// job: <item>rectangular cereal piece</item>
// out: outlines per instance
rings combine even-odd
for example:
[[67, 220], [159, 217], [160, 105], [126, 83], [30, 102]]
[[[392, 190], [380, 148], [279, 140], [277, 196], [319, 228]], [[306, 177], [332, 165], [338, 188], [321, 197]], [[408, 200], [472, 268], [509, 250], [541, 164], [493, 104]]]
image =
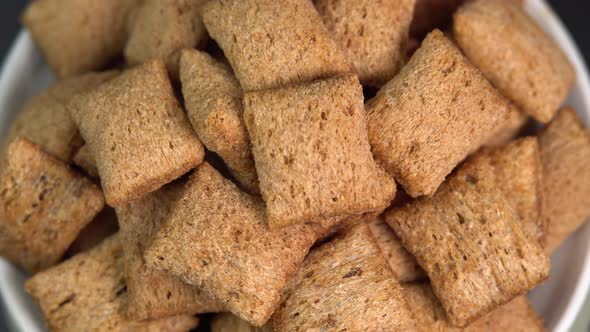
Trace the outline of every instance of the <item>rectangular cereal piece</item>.
[[143, 257], [145, 250], [169, 213], [173, 204], [179, 197], [184, 183], [182, 181], [169, 184], [154, 192], [118, 208], [117, 213], [120, 226], [120, 236], [123, 248], [125, 267], [125, 276], [128, 294], [127, 317], [138, 320], [153, 319], [182, 314], [192, 314], [221, 311], [221, 307], [207, 294], [198, 287], [186, 284], [180, 278], [164, 272], [151, 269], [147, 267]]
[[304, 264], [290, 282], [283, 296], [283, 302], [273, 316], [271, 323], [273, 330], [278, 332], [295, 331], [414, 331], [416, 327], [414, 319], [403, 297], [401, 288], [375, 241], [367, 224], [360, 224], [313, 250], [306, 259]]
[[201, 7], [205, 0], [145, 0], [140, 4], [138, 9], [134, 12], [128, 39], [124, 51], [125, 57], [128, 63], [134, 65], [140, 64], [149, 59], [163, 59], [169, 72], [172, 77], [178, 78], [180, 53], [183, 49], [192, 48], [205, 43], [208, 37], [201, 16]]
[[380, 218], [377, 218], [369, 223], [369, 227], [379, 248], [385, 257], [398, 282], [403, 283], [413, 282], [425, 279], [426, 275], [424, 271], [419, 265], [415, 257], [410, 254], [403, 246], [401, 242], [389, 225]]
[[66, 79], [54, 84], [46, 90], [33, 97], [25, 104], [12, 123], [8, 133], [4, 140], [4, 148], [17, 137], [20, 136], [38, 145], [49, 154], [65, 162], [69, 162], [75, 152], [82, 143], [77, 127], [71, 118], [66, 106], [70, 99], [77, 94], [92, 89], [104, 81], [113, 77], [118, 73], [115, 71], [98, 73], [90, 73]]
[[497, 307], [524, 293], [546, 279], [549, 271], [549, 260], [536, 240], [532, 238], [523, 229], [520, 221], [511, 204], [498, 186], [494, 167], [485, 155], [478, 155], [468, 161], [442, 185], [434, 196], [420, 199], [402, 208], [389, 211], [386, 215], [386, 220], [393, 228], [407, 250], [415, 256], [418, 262], [429, 276], [434, 292], [440, 300], [452, 326], [464, 327]]
[[127, 70], [117, 77], [103, 84], [94, 90], [74, 97], [68, 107], [74, 121], [78, 126], [82, 136], [95, 158], [106, 200], [109, 205], [115, 207], [146, 194], [179, 177], [203, 161], [204, 149], [175, 96], [163, 62], [159, 60], [151, 60], [138, 67]]
[[543, 242], [546, 253], [552, 253], [563, 241], [567, 236], [581, 226], [590, 215], [590, 153], [590, 133], [585, 127], [575, 110], [570, 107], [566, 107], [560, 111], [555, 118], [539, 136], [541, 159], [543, 170], [543, 190], [544, 194], [542, 206], [541, 215], [547, 227]]
[[534, 310], [525, 296], [520, 296], [501, 306], [465, 328], [457, 328], [452, 326], [448, 321], [443, 308], [428, 283], [403, 284], [403, 293], [408, 304], [416, 317], [420, 317], [418, 324], [422, 331], [457, 332], [479, 332], [483, 331], [492, 332], [503, 332], [507, 331], [522, 332], [541, 332], [545, 331], [543, 323]]
[[489, 151], [489, 160], [494, 167], [496, 179], [496, 186], [502, 191], [508, 202], [512, 204], [517, 216], [521, 220], [524, 231], [528, 233], [531, 238], [540, 240], [544, 233], [546, 227], [543, 220], [540, 215], [543, 193], [542, 170], [538, 140], [534, 137], [526, 137], [514, 141], [503, 147], [497, 148]]
[[244, 98], [244, 118], [250, 137], [261, 193], [267, 208], [267, 216], [271, 227], [275, 227], [338, 216], [354, 215], [386, 208], [395, 195], [395, 184], [373, 160], [368, 140], [362, 90], [356, 75], [347, 75], [303, 84], [287, 88], [245, 93]]
[[335, 41], [333, 41], [311, 1], [307, 0], [284, 0], [280, 2], [273, 0], [214, 0], [205, 4], [203, 11], [204, 23], [210, 35], [223, 50], [244, 90], [248, 91], [275, 88], [349, 72], [350, 66]]
[[575, 72], [567, 57], [556, 43], [526, 13], [524, 9], [517, 1], [507, 0], [476, 0], [467, 2], [456, 11], [453, 18], [453, 36], [465, 54], [500, 91], [511, 99], [525, 112], [541, 122], [546, 123], [550, 121], [566, 98], [575, 81]]
[[215, 60], [207, 53], [194, 50], [184, 50], [180, 62], [180, 76], [183, 94], [189, 119], [199, 137], [208, 150], [216, 153], [221, 157], [236, 180], [251, 193], [258, 193], [258, 181], [248, 135], [243, 119], [242, 92], [240, 85], [230, 69], [224, 64]]
[[249, 324], [249, 323], [230, 313], [221, 313], [216, 315], [213, 319], [211, 323], [211, 332], [272, 332], [271, 328], [265, 325], [264, 327], [255, 327]]
[[317, 9], [332, 37], [338, 44], [344, 52], [363, 85], [380, 86], [388, 82], [401, 68], [406, 60], [406, 46], [408, 42], [410, 23], [412, 22], [414, 7], [416, 0], [388, 1], [361, 0], [355, 1], [319, 0], [314, 2]]
[[0, 176], [0, 219], [4, 236], [11, 241], [0, 241], [0, 254], [28, 272], [33, 273], [47, 268], [57, 263], [69, 246], [76, 238], [81, 229], [85, 227], [104, 206], [104, 198], [99, 188], [87, 179], [69, 169], [67, 165], [44, 152], [36, 145], [18, 136], [9, 146], [7, 152], [7, 160]]
[[195, 327], [198, 323], [197, 318], [187, 315], [174, 316], [158, 320], [140, 322], [127, 319], [121, 313], [121, 309], [124, 305], [127, 296], [123, 271], [122, 247], [118, 235], [106, 239], [100, 244], [88, 252], [79, 254], [68, 260], [46, 271], [37, 274], [27, 281], [25, 285], [26, 290], [39, 304], [49, 330], [54, 331], [121, 331], [164, 331], [177, 332], [187, 331]]
[[375, 98], [367, 102], [369, 138], [374, 156], [412, 197], [432, 195], [450, 172], [470, 153], [474, 151], [488, 140], [495, 127], [502, 121], [512, 105], [493, 88], [480, 73], [440, 31], [436, 30], [426, 37], [421, 46], [401, 72], [381, 89]]
[[22, 17], [22, 21], [45, 56], [50, 67], [58, 78], [62, 78], [103, 68], [122, 51], [127, 37], [126, 29], [127, 17], [134, 8], [139, 0], [43, 0], [30, 2]]
[[281, 292], [289, 277], [295, 272], [317, 237], [313, 230], [305, 225], [270, 229], [264, 214], [264, 203], [258, 198], [246, 194], [205, 162], [191, 175], [180, 198], [173, 207], [165, 222], [144, 255], [148, 267], [167, 271], [180, 277], [190, 284], [198, 285], [211, 294], [232, 313], [256, 326], [264, 325], [279, 304]]

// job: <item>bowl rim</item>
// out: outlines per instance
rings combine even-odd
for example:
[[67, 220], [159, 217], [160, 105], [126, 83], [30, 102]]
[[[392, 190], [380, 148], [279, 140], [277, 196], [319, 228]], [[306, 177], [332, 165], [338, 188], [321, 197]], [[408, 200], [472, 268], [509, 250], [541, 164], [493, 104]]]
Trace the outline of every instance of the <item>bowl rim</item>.
[[[587, 111], [590, 115], [590, 79], [585, 61], [571, 35], [559, 17], [553, 10], [546, 0], [526, 0], [525, 6], [528, 12], [543, 15], [544, 20], [543, 25], [544, 30], [553, 36], [564, 51], [575, 68], [577, 76], [576, 85], [580, 87], [582, 94], [583, 104], [587, 107]], [[17, 81], [24, 71], [31, 70], [31, 65], [39, 55], [30, 34], [22, 28], [17, 37], [13, 43], [2, 65], [0, 75], [0, 105], [4, 104], [14, 93], [15, 89], [12, 82]], [[25, 331], [39, 331], [32, 322], [34, 315], [20, 295], [11, 285], [6, 275], [14, 270], [13, 266], [1, 257], [0, 260], [0, 290], [0, 299], [4, 305], [5, 312], [9, 325]], [[562, 332], [568, 331], [575, 321], [587, 297], [590, 286], [590, 251], [587, 251], [582, 264], [582, 268], [574, 287], [573, 292], [553, 331]]]

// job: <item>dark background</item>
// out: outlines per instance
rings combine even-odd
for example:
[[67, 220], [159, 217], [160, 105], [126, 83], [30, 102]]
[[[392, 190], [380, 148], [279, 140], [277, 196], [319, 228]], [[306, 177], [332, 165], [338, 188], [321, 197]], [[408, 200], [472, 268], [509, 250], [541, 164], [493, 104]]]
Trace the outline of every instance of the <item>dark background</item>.
[[[549, 0], [553, 7], [574, 37], [587, 62], [589, 62], [590, 56], [590, 24], [586, 21], [589, 20], [584, 3], [587, 1], [571, 0]], [[29, 0], [1, 0], [2, 4], [0, 7], [0, 62], [4, 59], [8, 50], [10, 49], [12, 43], [20, 29], [19, 19], [21, 11]], [[0, 308], [0, 331], [7, 331], [2, 315], [2, 311]]]

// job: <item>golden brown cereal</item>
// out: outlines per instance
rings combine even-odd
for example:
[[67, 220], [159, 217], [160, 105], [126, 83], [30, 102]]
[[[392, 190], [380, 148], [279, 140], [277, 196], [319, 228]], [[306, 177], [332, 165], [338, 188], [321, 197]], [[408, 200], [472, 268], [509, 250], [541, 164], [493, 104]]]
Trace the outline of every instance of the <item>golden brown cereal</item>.
[[201, 286], [234, 314], [256, 326], [262, 326], [279, 305], [280, 294], [288, 279], [301, 263], [316, 237], [314, 231], [306, 225], [298, 225], [271, 230], [266, 220], [262, 201], [241, 191], [230, 181], [222, 177], [215, 169], [205, 162], [192, 174], [182, 194], [144, 256], [149, 267], [167, 271], [180, 277], [188, 283]]
[[44, 152], [36, 145], [19, 137], [10, 144], [7, 151], [7, 161], [0, 177], [0, 217], [4, 241], [0, 241], [0, 254], [28, 272], [33, 273], [47, 268], [57, 263], [68, 247], [75, 239], [82, 228], [86, 226], [103, 207], [104, 199], [100, 189], [85, 178], [69, 169], [67, 165]]
[[566, 56], [559, 47], [525, 12], [521, 5], [512, 0], [477, 0], [468, 2], [459, 8], [453, 18], [453, 35], [465, 54], [501, 92], [510, 98], [524, 111], [539, 121], [546, 123], [550, 121], [566, 98], [575, 80], [575, 71]]
[[221, 313], [214, 317], [211, 323], [211, 332], [271, 332], [270, 328], [266, 326], [262, 327], [255, 327], [249, 324], [249, 323], [230, 313]]
[[58, 78], [62, 78], [103, 68], [122, 51], [127, 37], [126, 26], [127, 15], [136, 7], [138, 0], [40, 0], [31, 2], [22, 17], [23, 24], [27, 27], [36, 43], [44, 53], [51, 68]]
[[129, 64], [140, 64], [147, 60], [156, 58], [163, 59], [171, 76], [178, 78], [179, 61], [181, 50], [187, 48], [192, 48], [205, 42], [207, 38], [207, 33], [202, 22], [200, 10], [204, 0], [144, 0], [138, 9], [134, 16], [129, 38], [125, 47], [125, 56]]
[[129, 69], [116, 78], [103, 84], [93, 91], [78, 95], [71, 100], [69, 110], [92, 154], [95, 158], [107, 203], [112, 206], [118, 206], [159, 188], [163, 185], [179, 177], [203, 161], [204, 149], [174, 95], [164, 64], [161, 60], [151, 60], [141, 66]]
[[527, 122], [529, 118], [526, 114], [522, 112], [515, 108], [512, 108], [506, 115], [504, 120], [499, 122], [496, 128], [493, 130], [494, 134], [489, 138], [485, 144], [485, 146], [490, 147], [495, 147], [502, 146], [508, 143], [515, 138], [519, 134], [523, 127]]
[[375, 157], [412, 197], [424, 195], [432, 195], [445, 178], [460, 161], [487, 141], [496, 127], [513, 106], [497, 92], [440, 31], [437, 30], [428, 35], [410, 61], [395, 78], [385, 85], [367, 105], [368, 116], [369, 138]]
[[389, 225], [380, 218], [376, 218], [368, 224], [379, 248], [388, 262], [391, 269], [399, 282], [404, 283], [413, 282], [425, 279], [426, 275], [424, 271], [419, 265], [414, 256], [413, 256], [403, 247], [401, 242]]
[[50, 331], [90, 331], [103, 332], [118, 331], [122, 332], [129, 331], [187, 331], [199, 324], [197, 319], [187, 315], [175, 316], [157, 320], [140, 322], [129, 320], [120, 313], [127, 296], [124, 282], [122, 251], [119, 237], [115, 235], [105, 240], [89, 252], [79, 254], [68, 260], [46, 271], [37, 274], [26, 282], [25, 287], [27, 291], [39, 304]]
[[95, 178], [99, 178], [98, 167], [97, 169], [96, 161], [88, 145], [84, 143], [78, 150], [74, 155], [72, 159], [73, 163], [79, 167], [87, 173], [90, 177]]
[[424, 331], [455, 332], [463, 331], [466, 332], [503, 332], [507, 331], [524, 332], [537, 332], [545, 331], [543, 323], [532, 308], [526, 297], [527, 296], [520, 296], [505, 304], [463, 329], [454, 327], [448, 322], [444, 310], [432, 290], [428, 283], [419, 283], [415, 284], [407, 284], [403, 285], [403, 293], [408, 304], [416, 317], [421, 317], [417, 321], [420, 328]]
[[498, 186], [494, 167], [483, 158], [476, 157], [468, 161], [442, 185], [434, 196], [417, 200], [403, 208], [389, 211], [386, 215], [386, 220], [393, 228], [407, 250], [412, 253], [430, 278], [434, 292], [440, 300], [452, 325], [463, 327], [483, 316], [497, 307], [524, 293], [546, 279], [549, 271], [549, 260], [535, 239], [531, 238], [522, 228], [520, 220]]
[[306, 259], [302, 267], [290, 282], [283, 296], [283, 302], [271, 320], [273, 330], [280, 331], [414, 331], [416, 327], [413, 316], [404, 300], [401, 288], [374, 240], [367, 224], [362, 224], [350, 229], [345, 233], [313, 250]]
[[539, 136], [541, 159], [543, 167], [543, 179], [544, 195], [541, 215], [547, 227], [543, 243], [546, 252], [551, 253], [558, 247], [567, 236], [581, 226], [590, 215], [590, 153], [590, 134], [572, 107], [565, 107]]
[[258, 193], [258, 181], [248, 135], [243, 120], [242, 91], [238, 82], [229, 68], [222, 63], [215, 60], [206, 53], [194, 50], [187, 50], [182, 53], [180, 64], [180, 75], [185, 102], [189, 118], [199, 137], [207, 149], [216, 153], [222, 158], [232, 174], [240, 184], [250, 192]]
[[401, 68], [406, 60], [406, 48], [410, 26], [413, 16], [414, 7], [416, 0], [389, 1], [379, 0], [317, 0], [315, 5], [330, 33], [344, 52], [347, 58], [358, 75], [361, 83], [376, 86], [381, 86], [390, 80]]
[[503, 193], [506, 198], [514, 207], [517, 217], [522, 221], [523, 229], [532, 239], [540, 239], [544, 233], [546, 227], [543, 220], [540, 216], [541, 203], [543, 195], [542, 170], [538, 140], [534, 137], [526, 137], [512, 142], [505, 147], [497, 148], [489, 152], [489, 161], [494, 166], [496, 179], [496, 185]]
[[231, 0], [227, 1], [215, 0], [209, 2], [204, 6], [203, 13], [204, 22], [211, 37], [217, 41], [231, 64], [242, 87], [246, 91], [275, 88], [349, 72], [350, 67], [341, 51], [332, 39], [310, 0], [285, 0], [278, 2], [274, 0]]
[[138, 320], [153, 319], [182, 314], [191, 314], [220, 311], [221, 307], [199, 288], [185, 283], [179, 278], [164, 272], [150, 269], [146, 266], [143, 256], [145, 250], [169, 213], [174, 202], [178, 199], [184, 182], [171, 183], [154, 192], [117, 209], [120, 227], [120, 236], [123, 247], [125, 266], [125, 276], [128, 294], [127, 317]]
[[246, 93], [244, 97], [244, 118], [250, 137], [262, 196], [266, 203], [267, 216], [272, 227], [364, 213], [386, 208], [395, 195], [395, 184], [373, 160], [368, 142], [362, 89], [355, 75], [350, 74], [345, 76], [322, 80], [286, 88]]
[[81, 145], [82, 141], [77, 128], [65, 106], [74, 95], [91, 89], [116, 75], [116, 71], [99, 73], [90, 73], [66, 79], [55, 84], [43, 92], [31, 98], [17, 115], [4, 140], [5, 147], [17, 137], [21, 136], [38, 145], [46, 152], [63, 161], [69, 162], [77, 148]]

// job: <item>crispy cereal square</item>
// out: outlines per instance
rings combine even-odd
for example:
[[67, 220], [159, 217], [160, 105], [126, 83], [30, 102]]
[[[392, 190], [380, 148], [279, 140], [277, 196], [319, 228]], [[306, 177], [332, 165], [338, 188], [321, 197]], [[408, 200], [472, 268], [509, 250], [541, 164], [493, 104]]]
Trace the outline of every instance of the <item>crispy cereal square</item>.
[[354, 215], [386, 208], [395, 195], [395, 184], [374, 161], [368, 141], [362, 91], [356, 75], [349, 75], [317, 81], [286, 88], [246, 93], [244, 97], [244, 118], [250, 137], [261, 193], [265, 202], [270, 226], [275, 227], [338, 216]]
[[212, 295], [230, 311], [255, 326], [261, 326], [268, 320], [279, 304], [281, 292], [289, 277], [295, 272], [316, 239], [316, 233], [306, 225], [298, 225], [276, 229], [270, 228], [265, 217], [263, 202], [258, 198], [246, 194], [207, 163], [202, 163], [191, 176], [183, 192], [144, 256], [149, 267], [167, 271], [182, 278], [186, 282], [200, 286]]
[[401, 72], [382, 88], [374, 98], [367, 103], [369, 138], [374, 156], [412, 197], [433, 194], [446, 177], [465, 157], [487, 141], [496, 126], [502, 121], [512, 105], [493, 88], [480, 73], [440, 31], [436, 30], [426, 37], [421, 46]]
[[69, 246], [74, 241], [81, 229], [85, 227], [104, 206], [104, 198], [99, 188], [87, 179], [69, 169], [67, 165], [44, 152], [36, 145], [19, 137], [10, 144], [7, 151], [7, 160], [0, 176], [0, 218], [2, 225], [3, 237], [10, 241], [0, 241], [0, 254], [27, 271], [33, 273], [47, 268], [57, 263]]
[[71, 114], [92, 154], [95, 158], [106, 200], [109, 205], [116, 207], [155, 190], [179, 177], [202, 162], [204, 155], [204, 149], [175, 96], [163, 62], [159, 60], [151, 60], [138, 67], [127, 70], [117, 77], [103, 84], [94, 90], [74, 97], [68, 106]]
[[307, 0], [285, 0], [278, 2], [274, 0], [213, 0], [204, 5], [203, 19], [210, 36], [217, 41], [231, 64], [242, 87], [246, 91], [275, 88], [349, 72], [350, 67], [344, 55], [329, 34], [311, 1]]

